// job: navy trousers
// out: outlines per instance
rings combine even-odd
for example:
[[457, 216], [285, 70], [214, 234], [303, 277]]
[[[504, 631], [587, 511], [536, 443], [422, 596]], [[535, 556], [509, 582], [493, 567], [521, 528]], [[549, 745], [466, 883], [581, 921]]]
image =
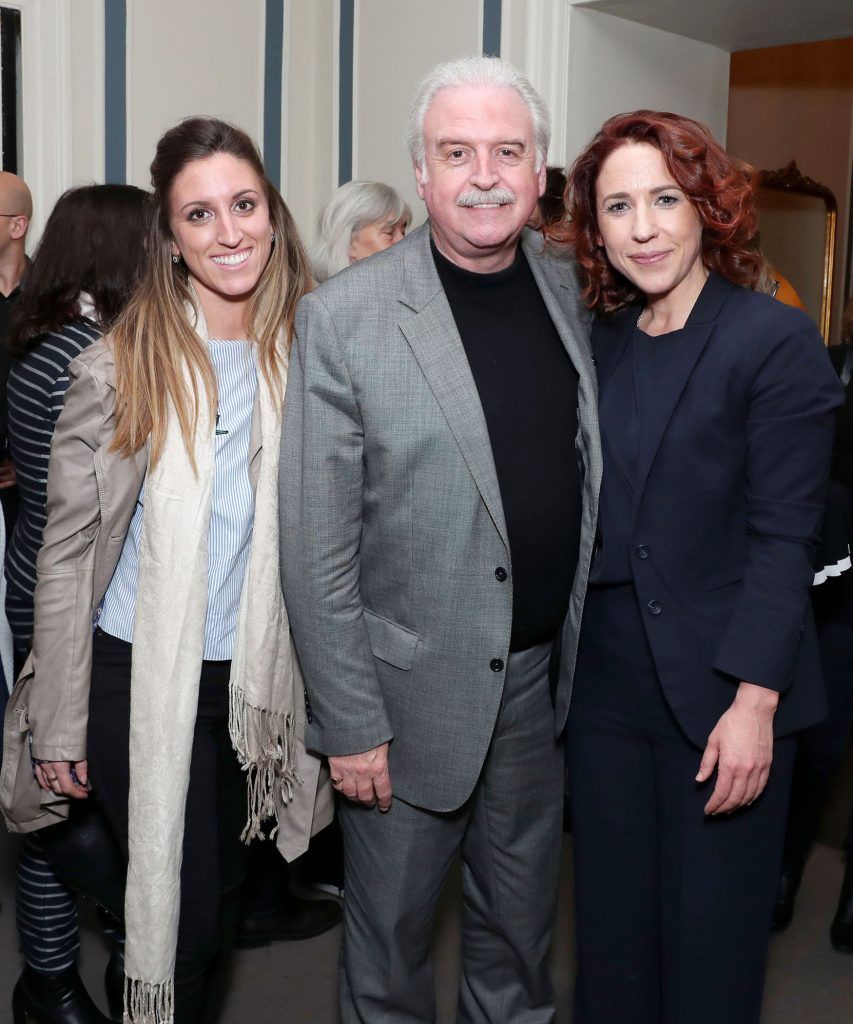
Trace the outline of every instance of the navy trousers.
[[567, 736], [567, 752], [572, 799], [578, 970], [573, 1024], [759, 1024], [770, 919], [777, 883], [795, 749], [793, 738], [776, 741], [769, 786], [753, 806], [709, 820], [702, 812], [716, 777], [701, 785], [694, 781], [702, 754], [683, 735], [668, 706], [651, 658], [633, 586], [591, 587], [587, 600]]

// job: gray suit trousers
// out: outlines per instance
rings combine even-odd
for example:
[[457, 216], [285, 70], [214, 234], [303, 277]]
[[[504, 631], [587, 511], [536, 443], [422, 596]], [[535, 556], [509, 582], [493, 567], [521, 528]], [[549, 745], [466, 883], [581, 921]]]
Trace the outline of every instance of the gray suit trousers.
[[346, 882], [345, 927], [341, 969], [342, 1024], [431, 1024], [435, 1019], [434, 985], [429, 950], [436, 907], [451, 861], [461, 847], [465, 894], [462, 927], [462, 966], [457, 1023], [465, 1024], [545, 1024], [554, 1020], [553, 994], [546, 963], [555, 908], [562, 825], [563, 762], [561, 742], [554, 738], [553, 712], [548, 685], [549, 644], [509, 655], [502, 703], [486, 759], [472, 796], [459, 810], [448, 813], [431, 812], [396, 799], [387, 814], [345, 802], [339, 814], [344, 837]]

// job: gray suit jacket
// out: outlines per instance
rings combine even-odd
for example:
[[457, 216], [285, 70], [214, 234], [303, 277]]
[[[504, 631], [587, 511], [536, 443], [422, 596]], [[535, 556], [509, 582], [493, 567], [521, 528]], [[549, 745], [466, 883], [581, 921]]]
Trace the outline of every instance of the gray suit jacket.
[[[360, 752], [390, 740], [390, 770], [394, 792], [408, 802], [437, 811], [455, 810], [469, 797], [481, 769], [501, 702], [504, 673], [491, 670], [494, 659], [507, 660], [512, 620], [512, 574], [505, 521], [487, 427], [472, 374], [430, 252], [426, 224], [387, 251], [355, 264], [304, 298], [299, 305], [286, 395], [281, 464], [282, 574], [285, 599], [307, 685], [312, 717], [305, 743], [330, 756]], [[528, 232], [523, 247], [554, 324], [580, 376], [578, 457], [584, 469], [584, 498], [579, 563], [563, 637], [555, 729], [564, 727], [595, 528], [601, 469], [595, 372], [589, 342], [589, 317], [580, 307], [572, 264], [544, 253], [540, 236]], [[504, 583], [495, 578], [498, 565], [511, 574]]]

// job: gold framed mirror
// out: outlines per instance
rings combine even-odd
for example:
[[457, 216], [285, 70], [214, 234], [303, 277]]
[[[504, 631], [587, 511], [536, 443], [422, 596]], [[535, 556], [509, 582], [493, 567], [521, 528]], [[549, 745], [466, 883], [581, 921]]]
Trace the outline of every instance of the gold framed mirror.
[[756, 200], [758, 212], [761, 249], [773, 268], [789, 280], [800, 297], [805, 308], [818, 325], [825, 343], [829, 344], [837, 211], [837, 202], [831, 190], [801, 173], [794, 160], [780, 170], [759, 172]]

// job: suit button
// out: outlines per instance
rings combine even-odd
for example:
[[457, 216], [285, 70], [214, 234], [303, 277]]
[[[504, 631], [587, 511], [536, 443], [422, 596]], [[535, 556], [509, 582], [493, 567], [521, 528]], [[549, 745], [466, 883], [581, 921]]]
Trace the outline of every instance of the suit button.
[[640, 559], [647, 559], [650, 553], [649, 546], [642, 544], [635, 547], [635, 555]]
[[651, 615], [659, 615], [662, 611], [661, 603], [655, 600], [651, 600], [647, 605], [647, 609]]
[[500, 566], [495, 569], [495, 576], [496, 580], [500, 582], [504, 582], [507, 578], [507, 572], [505, 568]]
[[493, 672], [497, 673], [502, 671], [504, 667], [504, 663], [502, 659], [497, 658], [490, 660], [490, 667]]

